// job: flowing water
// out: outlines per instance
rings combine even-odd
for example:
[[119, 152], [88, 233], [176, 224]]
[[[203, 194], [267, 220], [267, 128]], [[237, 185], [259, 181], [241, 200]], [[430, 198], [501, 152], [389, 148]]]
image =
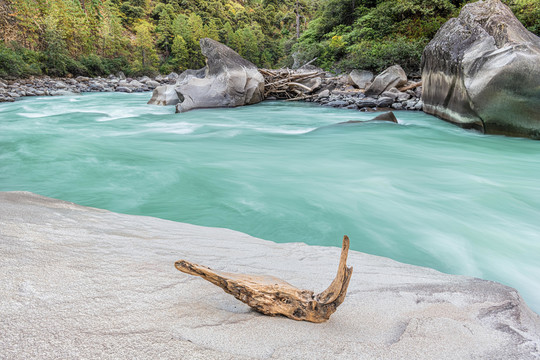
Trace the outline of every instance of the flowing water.
[[208, 226], [225, 227], [277, 242], [305, 242], [309, 244], [340, 246], [342, 235], [348, 234], [355, 250], [388, 257], [403, 262], [431, 267], [447, 273], [464, 274], [498, 281], [517, 288], [534, 310], [540, 313], [540, 141], [488, 135], [464, 130], [419, 112], [396, 112], [399, 123], [336, 124], [350, 120], [370, 120], [375, 114], [303, 104], [272, 102], [242, 108], [198, 110], [174, 115], [174, 108], [145, 105], [151, 94], [119, 94], [103, 93], [53, 98], [34, 98], [0, 105], [0, 191], [23, 190], [117, 212], [150, 216]]

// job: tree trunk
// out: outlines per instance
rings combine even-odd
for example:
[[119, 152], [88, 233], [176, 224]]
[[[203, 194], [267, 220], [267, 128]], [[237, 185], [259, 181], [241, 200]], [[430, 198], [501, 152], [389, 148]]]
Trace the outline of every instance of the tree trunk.
[[297, 0], [296, 3], [296, 38], [299, 39], [300, 35], [300, 22], [299, 5], [299, 0]]
[[142, 50], [142, 68], [144, 69], [146, 66], [145, 55], [145, 51], [143, 47]]

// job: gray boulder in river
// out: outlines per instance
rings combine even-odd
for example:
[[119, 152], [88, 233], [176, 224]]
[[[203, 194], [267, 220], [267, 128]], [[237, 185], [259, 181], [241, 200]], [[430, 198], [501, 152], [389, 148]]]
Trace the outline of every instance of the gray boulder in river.
[[255, 65], [244, 59], [232, 49], [214, 40], [204, 37], [200, 42], [202, 54], [207, 58], [207, 65], [203, 73], [199, 71], [191, 71], [189, 75], [184, 77], [180, 76], [175, 86], [180, 103], [177, 104], [176, 111], [183, 112], [198, 108], [233, 107], [257, 103], [263, 100], [264, 92], [264, 79]]
[[163, 85], [155, 88], [153, 92], [152, 97], [147, 104], [158, 105], [174, 105], [178, 104], [180, 100], [177, 95], [176, 90], [174, 85]]
[[466, 128], [474, 128], [489, 134], [499, 134], [540, 138], [540, 38], [525, 29], [513, 14], [510, 9], [498, 0], [487, 0], [465, 5], [458, 18], [453, 18], [443, 25], [434, 38], [426, 47], [423, 54], [422, 69], [424, 111]]

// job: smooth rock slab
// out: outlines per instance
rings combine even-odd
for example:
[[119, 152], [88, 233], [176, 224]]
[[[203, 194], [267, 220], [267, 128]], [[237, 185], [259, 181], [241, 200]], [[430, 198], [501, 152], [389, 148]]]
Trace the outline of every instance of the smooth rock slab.
[[[308, 246], [300, 243], [277, 244], [225, 229], [207, 228], [146, 217], [124, 215], [81, 206], [28, 193], [0, 193], [0, 346], [2, 357], [10, 359], [132, 358], [144, 359], [418, 359], [534, 359], [540, 356], [540, 318], [528, 308], [514, 289], [492, 282], [467, 277], [447, 275], [430, 269], [402, 264], [389, 259], [350, 251], [348, 263], [355, 267], [346, 300], [327, 323], [317, 324], [261, 315], [202, 279], [180, 273], [174, 267], [174, 262], [182, 257], [220, 270], [278, 276], [294, 285], [319, 291], [326, 288], [335, 275], [340, 253], [340, 238], [336, 239], [336, 247]], [[366, 241], [370, 239], [350, 239], [354, 241]]]

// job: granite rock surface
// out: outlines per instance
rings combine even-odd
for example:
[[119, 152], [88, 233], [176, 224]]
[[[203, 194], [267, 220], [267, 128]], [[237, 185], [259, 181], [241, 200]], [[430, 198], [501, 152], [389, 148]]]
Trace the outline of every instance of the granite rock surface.
[[176, 89], [180, 102], [176, 107], [176, 112], [183, 112], [199, 108], [232, 107], [254, 104], [264, 100], [264, 79], [255, 65], [243, 58], [232, 49], [210, 38], [204, 38], [200, 40], [201, 52], [205, 56], [207, 65], [204, 69], [204, 77], [197, 76], [193, 70], [194, 76], [186, 76], [184, 80], [176, 81]]
[[151, 98], [148, 102], [148, 104], [153, 105], [161, 105], [165, 106], [170, 105], [175, 105], [179, 103], [181, 99], [179, 99], [174, 85], [163, 85], [155, 88]]
[[394, 87], [399, 88], [407, 83], [407, 76], [404, 70], [398, 65], [393, 65], [385, 70], [380, 74], [376, 76], [372, 83], [366, 88], [365, 95], [368, 96], [376, 96], [380, 95], [384, 92], [389, 90]]
[[424, 50], [422, 64], [423, 94], [424, 111], [466, 128], [473, 128], [488, 134], [497, 134], [528, 137], [540, 139], [540, 38], [527, 30], [519, 21], [508, 7], [498, 0], [486, 0], [464, 5], [459, 17], [451, 19], [443, 25]]
[[225, 271], [275, 275], [299, 287], [320, 291], [327, 287], [335, 275], [340, 253], [340, 239], [336, 239], [336, 247], [317, 247], [299, 243], [279, 244], [254, 238], [231, 230], [202, 227], [147, 217], [124, 215], [22, 192], [0, 192], [0, 341], [1, 357], [8, 359], [119, 359], [385, 359], [537, 359], [540, 355], [540, 317], [530, 310], [515, 290], [497, 283], [461, 276], [446, 275], [431, 269], [402, 264], [389, 259], [350, 251], [348, 264], [355, 267], [347, 298], [327, 323], [317, 324], [261, 315], [205, 280], [178, 272], [173, 265], [176, 260], [185, 259]]

